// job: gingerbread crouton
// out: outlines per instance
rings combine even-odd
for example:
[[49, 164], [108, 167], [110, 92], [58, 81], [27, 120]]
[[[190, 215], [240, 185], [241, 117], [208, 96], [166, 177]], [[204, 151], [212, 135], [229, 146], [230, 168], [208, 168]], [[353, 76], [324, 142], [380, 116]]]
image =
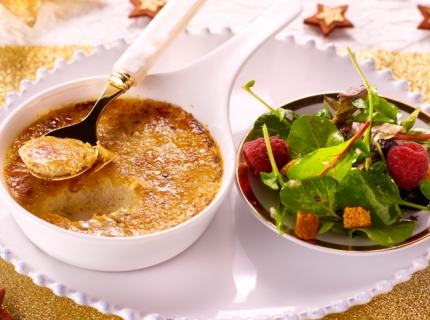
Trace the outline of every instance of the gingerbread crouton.
[[353, 228], [367, 227], [372, 225], [371, 220], [370, 213], [371, 212], [361, 207], [346, 207], [344, 210], [343, 221], [344, 227], [348, 229]]
[[314, 213], [310, 212], [304, 212], [298, 211], [295, 226], [295, 233], [297, 237], [306, 240], [312, 240], [316, 239], [317, 234], [319, 225], [319, 219]]

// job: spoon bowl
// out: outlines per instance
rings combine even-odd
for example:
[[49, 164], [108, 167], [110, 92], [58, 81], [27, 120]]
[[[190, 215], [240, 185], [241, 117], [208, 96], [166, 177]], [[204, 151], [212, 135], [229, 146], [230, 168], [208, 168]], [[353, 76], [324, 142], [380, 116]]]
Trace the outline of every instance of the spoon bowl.
[[[59, 228], [42, 220], [30, 213], [18, 204], [9, 193], [3, 175], [0, 183], [0, 193], [5, 199], [13, 216], [22, 230], [33, 243], [48, 254], [64, 262], [83, 268], [104, 271], [121, 271], [138, 269], [154, 265], [170, 259], [186, 249], [200, 237], [211, 221], [218, 208], [226, 197], [233, 183], [236, 163], [235, 150], [229, 124], [228, 108], [232, 86], [237, 75], [243, 65], [255, 50], [289, 23], [302, 11], [302, 5], [296, 0], [282, 0], [277, 3], [245, 30], [206, 56], [180, 70], [167, 73], [150, 75], [126, 92], [123, 96], [165, 101], [180, 106], [205, 126], [219, 145], [224, 164], [222, 184], [214, 200], [200, 213], [183, 223], [163, 231], [140, 236], [111, 238], [85, 235]], [[6, 118], [0, 128], [0, 167], [4, 167], [5, 154], [12, 140], [39, 115], [68, 104], [96, 99], [106, 82], [106, 77], [95, 77], [75, 81], [60, 85], [43, 92], [22, 104]]]

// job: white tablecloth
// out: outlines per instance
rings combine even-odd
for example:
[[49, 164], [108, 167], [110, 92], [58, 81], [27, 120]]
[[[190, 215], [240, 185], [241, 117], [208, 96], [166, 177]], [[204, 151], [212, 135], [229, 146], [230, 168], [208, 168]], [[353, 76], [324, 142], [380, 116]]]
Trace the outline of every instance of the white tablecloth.
[[[423, 18], [416, 5], [430, 6], [430, 0], [332, 0], [328, 1], [302, 0], [304, 11], [284, 32], [293, 34], [298, 42], [304, 42], [313, 38], [319, 47], [331, 42], [339, 49], [345, 49], [348, 45], [352, 50], [373, 49], [416, 52], [430, 51], [430, 30], [417, 29]], [[0, 45], [55, 45], [110, 44], [120, 37], [131, 41], [150, 21], [148, 17], [127, 18], [134, 6], [129, 0], [43, 0], [37, 21], [33, 28], [28, 27], [0, 5]], [[189, 24], [190, 31], [207, 27], [213, 32], [218, 32], [225, 27], [230, 27], [233, 32], [239, 32], [277, 0], [208, 0], [205, 5]], [[303, 24], [303, 20], [316, 13], [318, 3], [332, 7], [348, 5], [345, 17], [354, 24], [353, 28], [336, 29], [327, 37], [323, 37], [318, 27]]]

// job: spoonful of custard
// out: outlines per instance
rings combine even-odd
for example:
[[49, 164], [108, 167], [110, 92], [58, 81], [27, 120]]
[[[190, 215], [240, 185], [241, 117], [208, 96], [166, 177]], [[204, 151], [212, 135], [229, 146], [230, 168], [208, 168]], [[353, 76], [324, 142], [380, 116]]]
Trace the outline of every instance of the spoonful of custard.
[[19, 149], [19, 154], [30, 172], [36, 177], [47, 180], [60, 180], [72, 178], [85, 172], [92, 168], [96, 172], [114, 159], [115, 155], [97, 142], [96, 147], [76, 139], [60, 138], [49, 136], [43, 136], [38, 138], [30, 140]]

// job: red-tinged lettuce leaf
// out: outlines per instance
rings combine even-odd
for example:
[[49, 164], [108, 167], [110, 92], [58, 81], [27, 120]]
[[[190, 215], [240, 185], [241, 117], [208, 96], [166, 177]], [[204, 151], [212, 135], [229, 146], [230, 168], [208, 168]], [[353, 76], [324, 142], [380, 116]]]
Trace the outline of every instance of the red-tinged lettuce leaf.
[[363, 152], [363, 143], [361, 142], [357, 143], [357, 148], [353, 144], [349, 149], [350, 141], [345, 142], [336, 146], [328, 148], [322, 148], [315, 151], [303, 158], [302, 158], [289, 168], [287, 174], [289, 179], [300, 180], [307, 178], [325, 175], [333, 178], [340, 182], [348, 175], [351, 170], [354, 160], [358, 159], [359, 153], [355, 152], [358, 147]]
[[429, 153], [430, 151], [430, 130], [421, 128], [410, 128], [412, 129], [408, 130], [407, 134], [398, 134], [393, 137], [393, 140], [403, 140], [414, 141], [420, 144], [426, 149], [427, 153]]
[[361, 86], [357, 88], [351, 87], [339, 94], [339, 101], [342, 103], [352, 103], [352, 101], [361, 98], [366, 98], [368, 94], [366, 87], [362, 84]]
[[[333, 177], [340, 182], [351, 170], [353, 162], [361, 155], [365, 157], [370, 157], [367, 145], [361, 141], [359, 139], [371, 123], [366, 122], [352, 138], [338, 145], [327, 148], [321, 148], [316, 150], [299, 160], [290, 167], [287, 173], [289, 179], [302, 180], [309, 177], [321, 176], [325, 175]], [[360, 152], [356, 152], [357, 148]]]

